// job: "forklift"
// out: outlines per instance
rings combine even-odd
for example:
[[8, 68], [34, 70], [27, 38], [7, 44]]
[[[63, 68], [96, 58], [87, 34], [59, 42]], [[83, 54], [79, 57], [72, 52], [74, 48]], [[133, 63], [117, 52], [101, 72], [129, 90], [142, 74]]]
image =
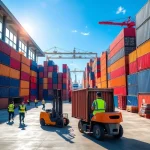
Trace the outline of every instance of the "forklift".
[[53, 105], [52, 109], [48, 109], [45, 111], [40, 113], [40, 122], [41, 126], [49, 125], [58, 127], [59, 128], [63, 128], [63, 127], [68, 125], [69, 123], [68, 114], [64, 113], [66, 114], [63, 114], [63, 105], [61, 93], [61, 90], [57, 89], [58, 90], [53, 90], [53, 94], [54, 96], [53, 101]]

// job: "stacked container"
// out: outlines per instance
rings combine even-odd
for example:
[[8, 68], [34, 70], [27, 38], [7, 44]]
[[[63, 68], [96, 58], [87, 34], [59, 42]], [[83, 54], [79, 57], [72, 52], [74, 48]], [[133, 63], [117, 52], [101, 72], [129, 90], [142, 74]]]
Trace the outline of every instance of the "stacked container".
[[[24, 97], [25, 103], [29, 98], [29, 85], [30, 81], [29, 83], [30, 77], [30, 60], [27, 58], [22, 54], [21, 55], [21, 73], [20, 88], [20, 97]], [[14, 71], [17, 72], [14, 70], [12, 70], [12, 74], [15, 74], [16, 75], [16, 73], [14, 73]], [[19, 71], [18, 75], [19, 73], [18, 78], [20, 78], [20, 72]]]
[[[150, 30], [149, 26], [150, 22], [150, 12], [149, 14], [150, 6], [150, 1], [148, 1], [146, 5], [140, 10], [136, 16], [136, 24], [137, 46], [137, 61], [138, 79], [138, 102], [139, 112], [141, 109], [142, 105], [146, 105], [150, 104], [150, 33], [149, 35]], [[150, 116], [150, 114], [143, 112], [141, 115], [147, 118], [149, 118]]]
[[109, 79], [108, 83], [108, 87], [110, 88], [114, 88], [114, 95], [117, 95], [118, 97], [118, 101], [120, 101], [118, 107], [121, 109], [126, 109], [125, 105], [126, 105], [127, 87], [126, 83], [127, 81], [126, 79], [129, 72], [128, 59], [128, 55], [134, 50], [135, 50], [136, 45], [135, 40], [135, 29], [133, 28], [124, 28], [110, 46], [110, 50], [108, 56], [108, 79]]
[[33, 101], [37, 98], [38, 93], [37, 86], [38, 88], [37, 83], [37, 63], [35, 61], [31, 60], [30, 73], [30, 96], [29, 98], [32, 102]]
[[101, 86], [98, 86], [102, 88], [107, 88], [108, 86], [107, 73], [107, 52], [103, 52], [101, 58], [101, 77], [100, 82], [101, 80]]

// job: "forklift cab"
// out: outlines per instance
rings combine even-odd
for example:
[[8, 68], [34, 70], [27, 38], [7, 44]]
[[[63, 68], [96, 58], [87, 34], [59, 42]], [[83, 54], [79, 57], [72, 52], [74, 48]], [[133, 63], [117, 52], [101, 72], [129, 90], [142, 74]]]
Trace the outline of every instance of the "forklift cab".
[[54, 96], [52, 105], [53, 105], [52, 109], [48, 109], [44, 112], [41, 112], [40, 115], [40, 122], [41, 126], [47, 125], [51, 125], [56, 126], [61, 128], [68, 125], [69, 123], [68, 114], [63, 114], [63, 104], [61, 96], [61, 90], [54, 90], [53, 93]]

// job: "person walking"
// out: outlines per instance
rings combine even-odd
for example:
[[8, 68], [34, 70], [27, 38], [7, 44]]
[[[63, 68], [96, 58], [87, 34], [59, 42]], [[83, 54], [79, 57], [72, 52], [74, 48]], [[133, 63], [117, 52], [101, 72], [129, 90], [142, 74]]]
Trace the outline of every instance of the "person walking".
[[19, 117], [20, 125], [21, 125], [22, 120], [24, 125], [25, 112], [27, 112], [26, 105], [25, 107], [24, 103], [23, 101], [19, 107]]
[[42, 102], [43, 108], [41, 109], [45, 110], [45, 100], [43, 98]]
[[9, 115], [8, 122], [10, 123], [11, 118], [13, 122], [14, 120], [14, 108], [15, 110], [14, 102], [12, 100], [8, 107], [8, 111]]
[[28, 98], [27, 102], [30, 107], [30, 100]]

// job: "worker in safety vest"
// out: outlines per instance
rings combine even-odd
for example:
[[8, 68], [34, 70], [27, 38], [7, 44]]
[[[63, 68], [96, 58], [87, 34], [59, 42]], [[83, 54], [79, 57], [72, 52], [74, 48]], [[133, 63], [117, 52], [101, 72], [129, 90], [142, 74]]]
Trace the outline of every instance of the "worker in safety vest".
[[11, 118], [13, 122], [14, 120], [14, 108], [15, 110], [14, 102], [12, 100], [8, 107], [9, 118], [8, 119], [10, 123]]
[[25, 104], [24, 106], [24, 102], [22, 102], [22, 103], [19, 107], [19, 115], [20, 125], [22, 120], [24, 125], [25, 112], [27, 111]]
[[43, 108], [41, 108], [45, 110], [45, 100], [43, 98], [42, 102]]
[[35, 107], [37, 108], [38, 101], [39, 100], [35, 99]]
[[92, 109], [93, 113], [91, 116], [92, 119], [92, 115], [93, 117], [96, 113], [100, 113], [105, 112], [106, 107], [106, 103], [105, 102], [101, 97], [101, 93], [99, 92], [97, 92], [97, 99], [93, 101], [91, 109]]

